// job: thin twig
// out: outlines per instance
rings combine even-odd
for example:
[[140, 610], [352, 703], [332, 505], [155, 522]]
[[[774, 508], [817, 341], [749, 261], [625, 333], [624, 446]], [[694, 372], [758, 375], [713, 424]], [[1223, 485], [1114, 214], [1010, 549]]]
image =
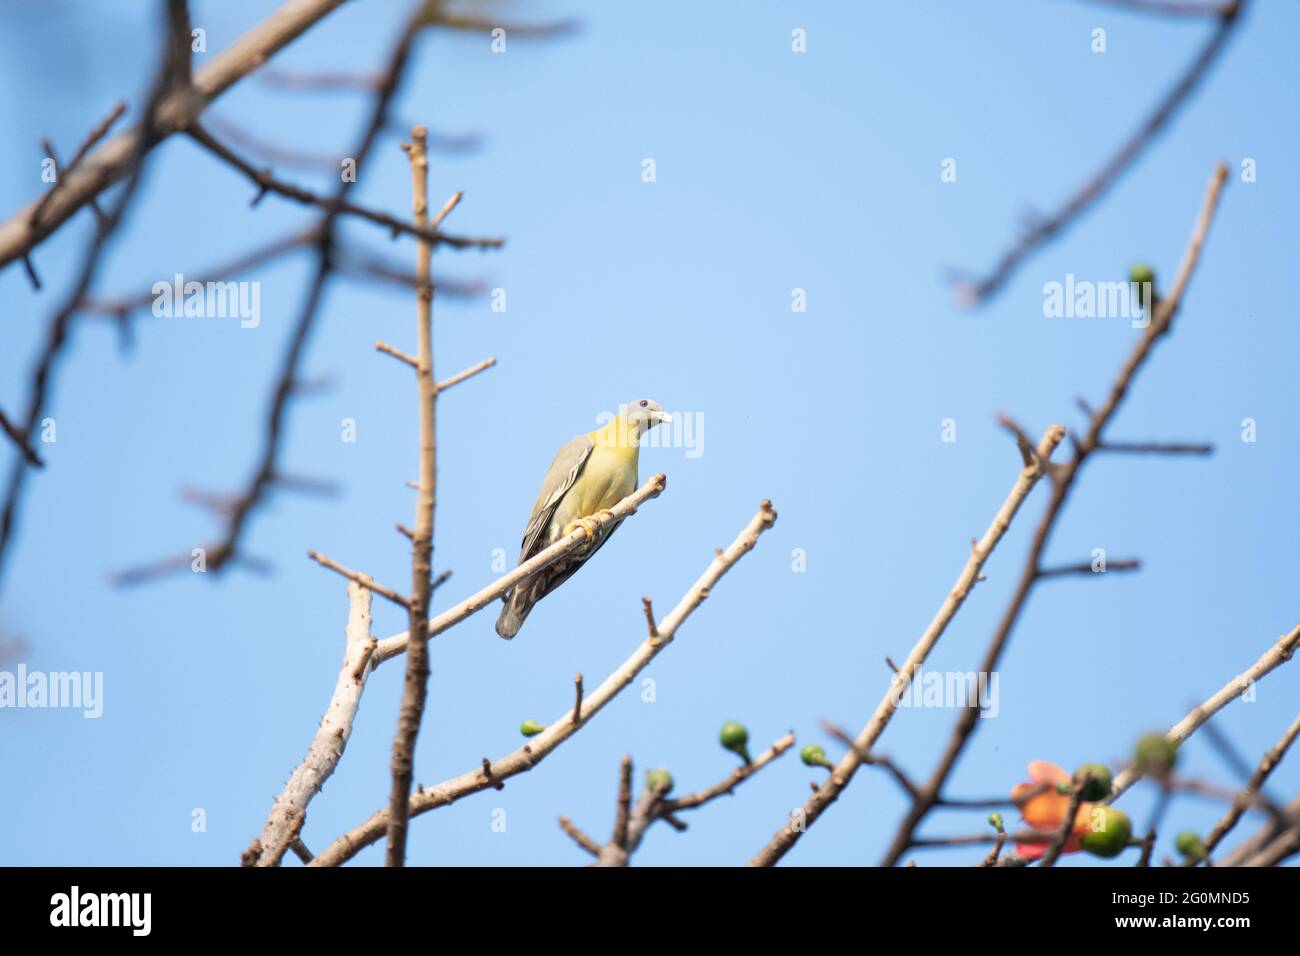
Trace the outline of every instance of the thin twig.
[[495, 357], [490, 357], [436, 384], [436, 391], [440, 393], [494, 366], [497, 361]]
[[561, 815], [558, 819], [559, 824], [566, 834], [580, 847], [593, 856], [599, 856], [601, 847], [594, 840], [582, 831], [566, 816]]

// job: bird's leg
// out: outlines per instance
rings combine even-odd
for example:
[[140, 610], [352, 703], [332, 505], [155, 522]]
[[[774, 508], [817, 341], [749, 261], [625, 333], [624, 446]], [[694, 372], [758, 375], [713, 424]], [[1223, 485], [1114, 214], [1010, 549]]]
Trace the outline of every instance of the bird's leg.
[[587, 516], [575, 520], [574, 524], [575, 530], [580, 527], [586, 532], [588, 539], [588, 545], [595, 544], [599, 524], [598, 520], [593, 516]]
[[594, 514], [577, 519], [573, 523], [574, 529], [580, 527], [587, 532], [589, 546], [594, 546], [598, 540], [597, 536], [601, 523], [600, 516], [608, 516], [612, 519], [612, 512], [608, 509], [602, 509]]

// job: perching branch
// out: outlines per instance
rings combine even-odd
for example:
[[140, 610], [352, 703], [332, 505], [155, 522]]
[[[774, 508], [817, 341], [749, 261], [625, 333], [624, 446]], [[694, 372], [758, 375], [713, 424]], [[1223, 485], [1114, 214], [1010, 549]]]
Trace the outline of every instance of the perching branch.
[[[468, 598], [441, 613], [428, 622], [427, 630], [430, 637], [435, 637], [498, 599], [518, 583], [586, 545], [589, 536], [583, 527], [578, 528]], [[607, 524], [615, 522], [636, 513], [638, 507], [646, 501], [658, 497], [666, 486], [666, 476], [661, 473], [650, 478], [637, 490], [614, 506], [607, 514], [601, 513], [590, 518], [598, 533]], [[409, 635], [409, 631], [380, 640], [377, 654], [380, 663], [406, 651]]]
[[[540, 733], [514, 752], [487, 765], [487, 773], [478, 768], [417, 792], [410, 799], [409, 814], [413, 816], [447, 805], [531, 769], [589, 722], [660, 653], [673, 642], [679, 628], [702, 603], [716, 584], [739, 559], [754, 547], [762, 533], [772, 526], [777, 516], [770, 503], [764, 500], [760, 509], [729, 547], [717, 554], [700, 577], [675, 606], [658, 624], [659, 639], [646, 638], [629, 658], [583, 699], [581, 722], [575, 723], [568, 719], [573, 710], [568, 707]], [[338, 865], [354, 857], [360, 850], [382, 838], [387, 830], [389, 811], [385, 808], [338, 838], [315, 857], [312, 866]], [[436, 617], [430, 624], [431, 635], [437, 622]]]

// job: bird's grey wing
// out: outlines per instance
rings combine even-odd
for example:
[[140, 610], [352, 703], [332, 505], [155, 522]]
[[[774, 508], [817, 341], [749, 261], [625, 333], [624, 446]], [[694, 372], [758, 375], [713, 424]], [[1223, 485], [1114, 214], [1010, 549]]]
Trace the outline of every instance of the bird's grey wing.
[[554, 459], [544, 479], [536, 501], [524, 532], [519, 560], [522, 563], [545, 547], [545, 532], [561, 500], [574, 484], [591, 454], [593, 444], [584, 434], [574, 438], [563, 446]]

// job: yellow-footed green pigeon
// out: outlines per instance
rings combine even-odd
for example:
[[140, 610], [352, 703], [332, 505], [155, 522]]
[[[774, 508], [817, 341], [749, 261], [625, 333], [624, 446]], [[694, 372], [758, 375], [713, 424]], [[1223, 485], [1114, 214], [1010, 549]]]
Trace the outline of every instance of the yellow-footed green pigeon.
[[[594, 527], [587, 519], [614, 506], [638, 487], [638, 456], [641, 437], [654, 426], [672, 421], [657, 402], [644, 398], [626, 405], [609, 423], [589, 433], [572, 438], [556, 455], [545, 477], [525, 529], [519, 559], [521, 564], [582, 525], [592, 532]], [[505, 605], [495, 626], [501, 638], [513, 638], [536, 603], [570, 577], [605, 542], [621, 522], [614, 522], [593, 538], [592, 542], [516, 585], [503, 599]]]

